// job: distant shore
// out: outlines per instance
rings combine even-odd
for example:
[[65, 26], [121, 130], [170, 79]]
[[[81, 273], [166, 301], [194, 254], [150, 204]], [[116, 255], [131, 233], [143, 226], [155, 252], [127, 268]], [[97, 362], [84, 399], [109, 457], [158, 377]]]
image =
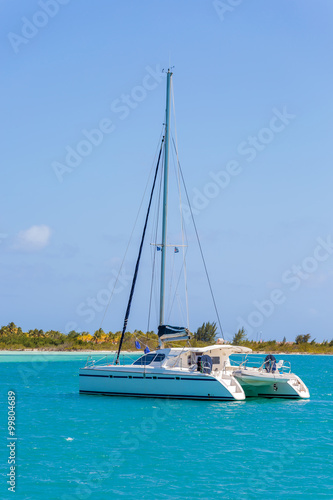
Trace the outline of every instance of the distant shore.
[[[88, 350], [65, 350], [67, 351], [50, 349], [40, 348], [42, 349], [34, 348], [36, 349], [12, 350], [0, 350], [0, 354], [35, 354], [41, 353], [54, 354], [61, 354], [65, 355], [70, 354], [116, 354], [118, 351]], [[143, 351], [140, 350], [136, 351], [124, 351], [121, 351], [122, 354], [126, 353], [127, 354], [143, 354]]]
[[[67, 334], [52, 330], [44, 331], [36, 328], [25, 332], [12, 322], [0, 328], [0, 351], [4, 353], [57, 353], [58, 355], [68, 353], [88, 354], [89, 355], [99, 353], [112, 356], [121, 344], [123, 353], [142, 355], [145, 348], [154, 351], [158, 349], [159, 341], [158, 335], [153, 331], [142, 332], [141, 330], [128, 331], [122, 336], [122, 331], [112, 332], [106, 332], [101, 328], [95, 331], [93, 335], [88, 332], [81, 332], [71, 331]], [[286, 341], [285, 336], [282, 341], [270, 340], [265, 341], [261, 339], [257, 341], [247, 339], [244, 328], [241, 328], [227, 344], [250, 348], [253, 354], [280, 354], [284, 355], [291, 354], [333, 354], [333, 338], [331, 341], [325, 340], [317, 344], [314, 339], [310, 342], [311, 334], [297, 335], [294, 342]], [[202, 325], [197, 331], [191, 334], [191, 347], [199, 349], [214, 345], [225, 345], [225, 340], [217, 337], [216, 324], [207, 322]], [[183, 348], [187, 345], [185, 341], [177, 341], [172, 343], [166, 342], [165, 347]]]
[[[0, 350], [0, 355], [7, 355], [20, 354], [24, 355], [45, 353], [49, 355], [69, 355], [78, 354], [76, 355], [84, 354], [97, 355], [101, 354], [108, 355], [116, 354], [116, 350], [112, 351], [94, 350], [66, 350], [66, 351], [50, 349], [40, 348], [42, 349], [34, 348], [35, 349], [13, 350]], [[302, 352], [278, 352], [274, 351], [274, 355], [282, 355], [286, 356], [293, 355], [317, 355], [332, 356], [332, 353], [324, 353]], [[135, 351], [127, 351], [125, 350], [120, 353], [123, 354], [137, 354], [138, 356], [143, 354], [143, 351], [139, 350]], [[254, 351], [250, 354], [260, 355], [264, 355], [271, 354], [273, 351]]]

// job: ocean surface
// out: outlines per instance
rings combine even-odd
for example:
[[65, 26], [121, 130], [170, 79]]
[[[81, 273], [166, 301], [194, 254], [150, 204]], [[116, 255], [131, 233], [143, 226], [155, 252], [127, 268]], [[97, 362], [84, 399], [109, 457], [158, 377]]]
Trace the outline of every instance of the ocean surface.
[[[276, 356], [291, 361], [292, 371], [299, 375], [309, 388], [311, 397], [309, 401], [271, 400], [251, 399], [243, 402], [218, 402], [147, 399], [78, 395], [78, 369], [85, 364], [87, 354], [40, 354], [0, 354], [1, 400], [0, 424], [2, 430], [0, 499], [32, 500], [177, 499], [285, 499], [333, 499], [333, 475], [332, 460], [333, 429], [332, 420], [333, 398], [333, 356], [305, 355]], [[17, 461], [16, 492], [7, 491], [8, 466], [7, 391], [14, 391], [16, 395], [16, 457]]]

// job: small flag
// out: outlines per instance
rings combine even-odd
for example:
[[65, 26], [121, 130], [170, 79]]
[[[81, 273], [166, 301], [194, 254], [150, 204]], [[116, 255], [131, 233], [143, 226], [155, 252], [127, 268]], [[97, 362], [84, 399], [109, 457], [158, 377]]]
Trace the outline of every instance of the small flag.
[[144, 353], [146, 354], [150, 352], [150, 350], [148, 346], [144, 349]]
[[161, 247], [157, 246], [157, 251], [161, 251], [162, 250]]
[[174, 253], [179, 253], [179, 251], [178, 247], [175, 247], [174, 249]]
[[138, 350], [139, 348], [140, 350], [141, 346], [139, 341], [135, 341], [135, 345]]

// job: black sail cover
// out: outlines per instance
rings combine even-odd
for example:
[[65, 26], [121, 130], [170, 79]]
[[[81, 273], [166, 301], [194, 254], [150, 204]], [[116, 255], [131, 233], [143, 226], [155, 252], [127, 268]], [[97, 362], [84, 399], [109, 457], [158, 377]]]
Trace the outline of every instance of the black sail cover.
[[163, 341], [168, 341], [189, 340], [190, 338], [190, 333], [188, 329], [184, 327], [178, 327], [167, 325], [159, 325], [158, 330], [158, 337]]

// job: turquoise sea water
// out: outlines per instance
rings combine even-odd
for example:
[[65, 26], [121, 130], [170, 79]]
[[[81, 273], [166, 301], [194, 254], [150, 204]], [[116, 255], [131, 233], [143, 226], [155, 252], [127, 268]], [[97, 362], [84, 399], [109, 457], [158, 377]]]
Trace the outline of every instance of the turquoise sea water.
[[[332, 380], [333, 358], [329, 356], [282, 356], [292, 362], [292, 370], [301, 377], [309, 388], [311, 397], [310, 401], [270, 400], [253, 399], [242, 402], [170, 401], [162, 400], [78, 395], [78, 368], [83, 366], [87, 356], [82, 354], [52, 355], [0, 355], [0, 373], [2, 384], [2, 406], [0, 423], [2, 429], [0, 498], [65, 500], [108, 499], [232, 499], [333, 499], [332, 458], [333, 430], [332, 422], [333, 394]], [[7, 446], [7, 390], [15, 391], [17, 399], [17, 481], [15, 494], [8, 491], [6, 482], [8, 450]]]

